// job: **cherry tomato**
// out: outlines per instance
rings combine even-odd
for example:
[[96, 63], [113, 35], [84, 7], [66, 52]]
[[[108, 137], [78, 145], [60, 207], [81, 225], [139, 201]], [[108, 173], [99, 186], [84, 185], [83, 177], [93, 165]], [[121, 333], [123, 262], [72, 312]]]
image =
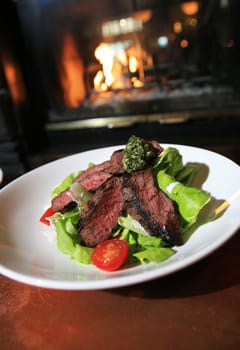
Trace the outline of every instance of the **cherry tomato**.
[[40, 218], [40, 221], [45, 224], [50, 225], [50, 221], [47, 219], [50, 217], [53, 215], [54, 215], [54, 213], [51, 207], [49, 207], [42, 215]]
[[126, 241], [118, 239], [110, 239], [98, 244], [94, 249], [91, 258], [92, 262], [99, 268], [108, 271], [114, 271], [118, 269], [124, 264], [127, 259], [128, 255], [128, 245]]

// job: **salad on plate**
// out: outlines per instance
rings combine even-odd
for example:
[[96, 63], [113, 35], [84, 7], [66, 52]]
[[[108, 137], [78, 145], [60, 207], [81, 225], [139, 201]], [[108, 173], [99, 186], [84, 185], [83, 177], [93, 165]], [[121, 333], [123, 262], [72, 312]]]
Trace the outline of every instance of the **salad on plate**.
[[164, 148], [155, 140], [145, 140], [132, 134], [124, 148], [114, 151], [109, 159], [99, 164], [89, 163], [89, 167], [78, 172], [69, 174], [61, 183], [52, 190], [51, 197], [51, 204], [41, 217], [40, 221], [45, 224], [50, 225], [55, 229], [58, 249], [81, 264], [92, 264], [106, 271], [112, 271], [141, 264], [152, 263], [158, 264], [169, 258], [176, 253], [176, 247], [184, 244], [184, 234], [195, 224], [202, 209], [211, 199], [210, 194], [197, 187], [192, 186], [192, 182], [198, 172], [198, 168], [192, 164], [184, 164], [182, 157], [178, 149], [171, 147]]

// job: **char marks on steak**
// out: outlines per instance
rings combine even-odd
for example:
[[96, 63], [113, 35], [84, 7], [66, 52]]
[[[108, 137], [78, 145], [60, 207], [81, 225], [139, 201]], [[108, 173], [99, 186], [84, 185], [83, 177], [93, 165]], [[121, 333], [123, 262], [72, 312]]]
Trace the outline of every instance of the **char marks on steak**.
[[107, 239], [111, 236], [112, 231], [117, 225], [119, 216], [120, 216], [124, 207], [124, 202], [122, 196], [122, 177], [113, 176], [107, 181], [96, 191], [88, 202], [81, 214], [79, 225], [79, 232], [86, 246], [91, 247], [95, 247], [99, 243]]
[[124, 174], [123, 189], [123, 199], [124, 197], [126, 212], [142, 225], [149, 234], [163, 238], [170, 246], [182, 244], [182, 239], [181, 226], [178, 212], [174, 205], [173, 201], [160, 190], [155, 185], [151, 170], [149, 169], [144, 171], [134, 172], [129, 176]]
[[[104, 182], [114, 175], [123, 174], [124, 172], [122, 161], [123, 157], [123, 148], [113, 152], [110, 159], [94, 166], [90, 167], [81, 173], [74, 181], [79, 183], [89, 191], [92, 192], [96, 191]], [[57, 196], [52, 199], [51, 207], [54, 212], [61, 211], [73, 201], [72, 198], [70, 188], [61, 193]], [[152, 148], [157, 155], [163, 150], [157, 141], [152, 140], [150, 141], [146, 141]]]
[[[182, 235], [179, 215], [177, 210], [174, 205], [173, 201], [155, 186], [153, 175], [150, 169], [135, 172], [128, 174], [124, 171], [122, 162], [123, 156], [123, 150], [114, 151], [110, 160], [89, 168], [81, 173], [74, 181], [79, 183], [94, 194], [93, 195], [82, 212], [80, 218], [78, 230], [86, 246], [94, 247], [99, 243], [109, 238], [117, 224], [119, 217], [124, 210], [143, 226], [149, 234], [163, 238], [170, 246], [178, 245], [182, 244]], [[73, 202], [69, 188], [52, 200], [52, 207], [53, 211], [62, 211]], [[155, 140], [148, 142], [157, 155], [163, 150]]]
[[121, 175], [112, 177], [103, 184], [93, 195], [81, 215], [79, 227], [79, 232], [86, 246], [93, 247], [110, 237], [113, 229], [117, 227], [118, 218], [124, 210], [141, 224], [149, 234], [162, 238], [169, 246], [182, 245], [182, 236], [179, 215], [172, 201], [162, 191], [157, 189], [155, 185], [151, 170], [149, 169], [128, 174], [125, 173]]

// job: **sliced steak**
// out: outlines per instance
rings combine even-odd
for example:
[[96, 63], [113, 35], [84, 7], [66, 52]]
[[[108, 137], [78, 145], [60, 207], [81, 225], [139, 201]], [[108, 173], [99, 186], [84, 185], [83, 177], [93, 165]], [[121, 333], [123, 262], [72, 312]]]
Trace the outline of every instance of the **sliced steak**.
[[51, 206], [52, 210], [55, 212], [61, 211], [71, 203], [72, 203], [72, 198], [69, 194], [69, 191], [67, 190], [65, 191], [64, 191], [52, 199]]
[[122, 177], [114, 176], [107, 180], [93, 195], [89, 201], [87, 205], [81, 214], [79, 225], [79, 232], [86, 246], [91, 247], [95, 247], [99, 243], [107, 239], [111, 236], [112, 231], [117, 225], [118, 219], [121, 214], [124, 207], [124, 202], [122, 196]]
[[104, 182], [112, 176], [112, 174], [106, 171], [98, 171], [95, 173], [93, 173], [79, 180], [79, 179], [76, 181], [74, 181], [79, 183], [89, 191], [92, 192], [96, 191]]
[[171, 246], [182, 244], [181, 224], [180, 223], [179, 215], [174, 205], [173, 201], [169, 198], [160, 190], [155, 186], [153, 177], [150, 169], [142, 171], [135, 172], [130, 175], [124, 175], [123, 188], [123, 195], [127, 212], [137, 221], [142, 225], [149, 234], [163, 238]]
[[[95, 166], [90, 167], [84, 171], [77, 177], [75, 178], [74, 182], [78, 182], [79, 183], [88, 190], [90, 191], [94, 191], [104, 182], [112, 175], [107, 169], [109, 169], [111, 165], [110, 161], [106, 161], [102, 163]], [[69, 189], [67, 189], [52, 199], [52, 204], [51, 202], [52, 210], [55, 212], [60, 211], [62, 210], [72, 202], [72, 199], [71, 194]]]
[[123, 150], [121, 149], [114, 152], [113, 153], [110, 160], [110, 169], [109, 169], [112, 174], [120, 174], [124, 172], [124, 170], [122, 162], [123, 158]]
[[149, 141], [145, 141], [152, 149], [156, 154], [157, 155], [161, 153], [164, 149], [161, 146], [157, 140], [147, 140]]
[[88, 167], [86, 170], [82, 171], [78, 177], [76, 177], [75, 181], [80, 182], [85, 178], [97, 173], [100, 172], [104, 171], [110, 167], [111, 165], [110, 161], [108, 160], [96, 165]]
[[[97, 190], [101, 185], [113, 175], [122, 173], [124, 171], [122, 165], [123, 151], [121, 150], [113, 152], [110, 160], [106, 161], [94, 166], [90, 167], [81, 173], [74, 181], [79, 183], [89, 191], [93, 192]], [[52, 209], [54, 212], [61, 211], [73, 201], [71, 196], [70, 189], [67, 189], [51, 200]]]
[[[94, 166], [90, 167], [81, 173], [73, 182], [78, 182], [89, 191], [94, 192], [107, 180], [113, 175], [119, 174], [123, 174], [124, 172], [122, 161], [123, 157], [123, 149], [121, 149], [113, 152], [110, 159]], [[73, 201], [71, 194], [70, 189], [67, 189], [57, 196], [52, 199], [51, 207], [54, 212], [61, 211]], [[156, 154], [161, 153], [162, 149], [158, 142], [154, 140], [149, 141], [145, 141], [152, 147]]]

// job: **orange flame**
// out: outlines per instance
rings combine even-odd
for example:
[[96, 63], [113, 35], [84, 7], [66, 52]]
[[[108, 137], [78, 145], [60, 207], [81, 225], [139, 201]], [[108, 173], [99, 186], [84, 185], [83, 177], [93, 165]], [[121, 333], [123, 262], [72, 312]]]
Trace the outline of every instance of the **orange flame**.
[[121, 46], [120, 43], [114, 50], [114, 45], [109, 44], [105, 43], [100, 43], [95, 52], [95, 57], [98, 59], [102, 66], [102, 70], [99, 70], [96, 74], [94, 78], [94, 89], [97, 91], [107, 91], [108, 88], [120, 89], [132, 86], [132, 85], [138, 87], [143, 85], [136, 77], [130, 78], [126, 72], [135, 73], [138, 71], [139, 66], [138, 59], [133, 55], [128, 53], [126, 49], [124, 49], [124, 45]]
[[26, 93], [23, 81], [23, 78], [21, 73], [13, 59], [9, 57], [4, 57], [3, 60], [4, 71], [9, 88], [10, 92], [12, 98], [15, 103], [20, 103], [24, 101], [26, 97]]
[[82, 60], [76, 47], [74, 40], [70, 34], [66, 34], [64, 38], [61, 59], [60, 77], [62, 86], [64, 93], [64, 102], [67, 107], [77, 107], [84, 99], [86, 94], [84, 81], [83, 77], [84, 73], [84, 69]]

